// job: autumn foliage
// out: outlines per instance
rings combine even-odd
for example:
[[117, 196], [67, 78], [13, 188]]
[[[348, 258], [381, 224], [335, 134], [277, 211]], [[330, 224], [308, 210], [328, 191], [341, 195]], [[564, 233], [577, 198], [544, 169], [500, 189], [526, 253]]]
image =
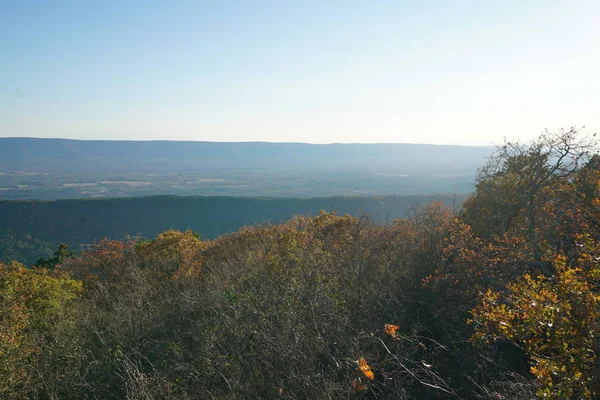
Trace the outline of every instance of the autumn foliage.
[[14, 263], [0, 265], [0, 398], [263, 399], [391, 398], [396, 399], [595, 399], [600, 397], [599, 333], [600, 313], [600, 160], [592, 154], [594, 145], [576, 129], [545, 134], [531, 143], [505, 143], [479, 174], [475, 191], [460, 212], [435, 203], [413, 209], [410, 217], [381, 226], [365, 218], [322, 213], [314, 217], [297, 217], [283, 224], [251, 226], [207, 242], [193, 232], [167, 231], [150, 240], [121, 241], [101, 240], [73, 259], [65, 247], [33, 269]]

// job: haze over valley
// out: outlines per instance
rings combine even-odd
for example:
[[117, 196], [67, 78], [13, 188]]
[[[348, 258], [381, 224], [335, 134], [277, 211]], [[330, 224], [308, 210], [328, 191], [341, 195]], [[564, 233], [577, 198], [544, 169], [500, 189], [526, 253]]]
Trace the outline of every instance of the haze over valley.
[[191, 0], [53, 1], [1, 0], [0, 9], [0, 399], [179, 400], [600, 400], [600, 42], [600, 0], [454, 1]]
[[472, 192], [477, 169], [493, 151], [493, 147], [403, 144], [337, 144], [323, 145], [296, 143], [263, 143], [257, 142], [235, 143], [159, 141], [85, 141], [58, 139], [0, 138], [0, 199], [25, 199], [98, 198], [167, 194], [180, 195], [211, 195], [280, 197], [365, 196], [449, 193], [464, 194]]

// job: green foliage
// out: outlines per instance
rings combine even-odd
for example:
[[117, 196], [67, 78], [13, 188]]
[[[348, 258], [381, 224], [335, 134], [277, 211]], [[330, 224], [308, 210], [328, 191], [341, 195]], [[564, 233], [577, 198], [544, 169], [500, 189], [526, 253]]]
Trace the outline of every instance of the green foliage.
[[560, 163], [551, 155], [581, 141], [570, 130], [555, 137], [544, 136], [531, 145], [509, 144], [499, 149], [498, 162], [479, 182], [476, 192], [459, 215], [439, 202], [415, 208], [407, 217], [382, 226], [369, 218], [323, 212], [315, 216], [295, 217], [284, 223], [256, 225], [207, 241], [193, 231], [168, 230], [149, 240], [100, 240], [74, 258], [65, 245], [31, 271], [14, 262], [0, 267], [0, 398], [156, 398], [167, 399], [216, 398], [220, 399], [333, 398], [455, 399], [598, 398], [600, 391], [598, 360], [600, 257], [600, 173], [598, 158], [568, 151]]
[[61, 243], [58, 248], [53, 254], [53, 257], [47, 259], [43, 258], [38, 259], [35, 264], [35, 267], [41, 268], [52, 269], [61, 264], [68, 259], [74, 257], [74, 252], [70, 251], [67, 244]]
[[65, 335], [72, 333], [73, 326], [66, 310], [78, 296], [81, 288], [81, 283], [70, 279], [67, 274], [60, 272], [50, 272], [44, 269], [28, 269], [17, 263], [0, 264], [0, 338], [0, 398], [24, 398], [35, 397], [42, 393], [49, 397], [52, 391], [49, 385], [56, 385], [60, 375], [56, 372], [64, 370], [65, 364], [61, 364], [61, 359], [68, 355], [55, 353], [56, 347], [65, 345]]
[[90, 199], [43, 201], [0, 201], [0, 261], [16, 260], [27, 265], [33, 265], [40, 257], [49, 258], [61, 242], [66, 243], [76, 252], [87, 249], [94, 241], [104, 238], [120, 240], [143, 237], [151, 238], [170, 228], [182, 231], [191, 229], [201, 233], [203, 238], [213, 239], [223, 234], [234, 232], [244, 226], [270, 222], [274, 223], [288, 220], [295, 215], [316, 215], [322, 210], [359, 216], [365, 214], [379, 222], [388, 222], [405, 215], [408, 209], [418, 204], [427, 204], [433, 201], [442, 201], [445, 205], [459, 207], [466, 196], [429, 195], [363, 197], [336, 197], [303, 199], [295, 198], [263, 198], [208, 196], [158, 196], [138, 198], [110, 199]]
[[55, 247], [52, 243], [32, 237], [31, 234], [23, 233], [18, 234], [8, 230], [4, 231], [0, 230], [0, 261], [8, 262], [12, 260], [20, 262], [26, 265], [33, 265], [38, 257], [47, 257], [51, 255]]
[[[473, 312], [473, 320], [479, 326], [473, 338], [492, 340], [506, 338], [518, 344], [530, 356], [531, 372], [538, 381], [540, 386], [537, 392], [540, 397], [552, 399], [564, 399], [571, 398], [590, 399], [594, 398], [600, 385], [597, 366], [599, 344], [596, 338], [600, 332], [600, 296], [595, 290], [600, 280], [600, 269], [589, 260], [594, 256], [584, 253], [575, 267], [567, 265], [565, 257], [558, 257], [555, 261], [556, 275], [550, 279], [540, 275], [535, 278], [528, 274], [507, 286], [505, 291], [499, 292], [488, 290], [483, 298], [481, 304]], [[598, 248], [594, 247], [592, 254], [596, 254]]]

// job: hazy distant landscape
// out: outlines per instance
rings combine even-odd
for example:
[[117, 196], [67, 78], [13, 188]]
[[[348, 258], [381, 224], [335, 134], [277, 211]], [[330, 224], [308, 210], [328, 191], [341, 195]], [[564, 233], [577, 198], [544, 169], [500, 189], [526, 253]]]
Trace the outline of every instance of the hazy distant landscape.
[[317, 145], [298, 143], [267, 143], [259, 142], [237, 143], [157, 141], [90, 141], [59, 139], [0, 138], [0, 260], [15, 260], [31, 264], [41, 256], [48, 256], [62, 241], [78, 251], [103, 238], [120, 239], [135, 237], [153, 237], [166, 229], [194, 230], [207, 240], [235, 231], [246, 225], [283, 222], [297, 215], [317, 215], [321, 210], [358, 216], [365, 215], [381, 224], [406, 216], [410, 209], [438, 200], [450, 207], [459, 208], [468, 194], [473, 190], [476, 170], [491, 152], [491, 147], [448, 146], [404, 144], [343, 144]]
[[171, 400], [573, 400], [600, 400], [600, 78], [600, 1], [254, 1], [7, 1], [0, 2], [2, 53], [0, 93], [0, 400], [34, 399]]
[[483, 164], [493, 148], [485, 147], [397, 144], [344, 144], [316, 145], [296, 143], [258, 143], [177, 142], [161, 141], [136, 142], [128, 141], [83, 141], [59, 139], [0, 138], [0, 199], [17, 199], [103, 198], [167, 194], [182, 195], [272, 196], [281, 197], [356, 196], [455, 193], [472, 193], [476, 169]]
[[[597, 262], [600, 251], [600, 160], [596, 139], [573, 128], [539, 136], [536, 142], [503, 144], [488, 157], [491, 148], [414, 145], [331, 145], [183, 142], [98, 142], [28, 139], [0, 139], [2, 194], [0, 201], [0, 336], [0, 385], [1, 398], [190, 398], [255, 399], [302, 398], [519, 400], [525, 398], [596, 399], [593, 389], [600, 386], [594, 336], [600, 323]], [[557, 360], [559, 368], [539, 362], [545, 359]], [[28, 376], [26, 385], [15, 384], [20, 376]]]

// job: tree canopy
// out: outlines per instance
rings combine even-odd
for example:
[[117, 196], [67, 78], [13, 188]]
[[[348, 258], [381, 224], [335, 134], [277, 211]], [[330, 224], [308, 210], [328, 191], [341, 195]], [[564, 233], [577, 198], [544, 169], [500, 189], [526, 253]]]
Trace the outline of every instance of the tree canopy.
[[298, 216], [283, 223], [249, 226], [207, 241], [192, 231], [167, 230], [150, 240], [101, 240], [76, 257], [64, 246], [30, 270], [15, 262], [0, 265], [0, 398], [101, 398], [328, 399], [332, 398], [457, 399], [600, 399], [600, 332], [600, 160], [595, 153], [595, 143], [576, 129], [545, 133], [532, 143], [504, 143], [480, 172], [476, 190], [460, 212], [436, 202], [416, 208], [407, 217], [382, 225], [367, 218], [323, 212], [315, 216]]

